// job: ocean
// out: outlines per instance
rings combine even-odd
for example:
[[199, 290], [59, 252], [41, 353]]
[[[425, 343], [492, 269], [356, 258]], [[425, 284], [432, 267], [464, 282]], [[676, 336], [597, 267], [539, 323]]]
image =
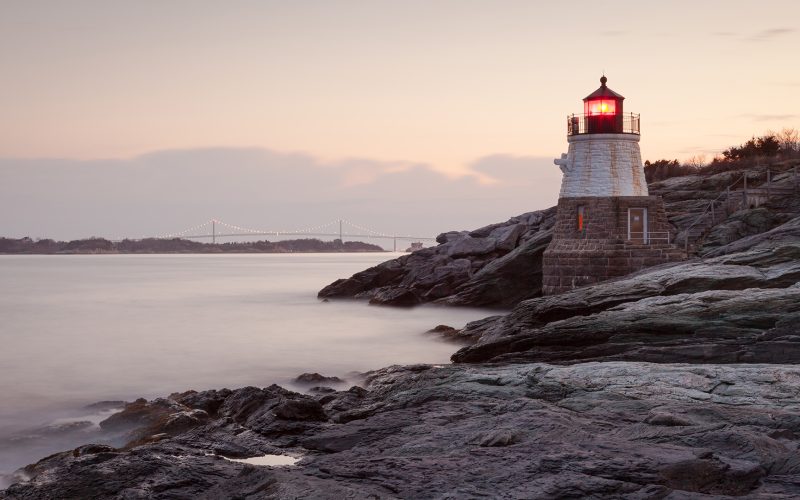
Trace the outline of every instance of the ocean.
[[317, 291], [329, 283], [398, 255], [364, 253], [356, 254], [133, 255], [0, 256], [0, 476], [56, 451], [64, 450], [97, 438], [97, 424], [115, 404], [86, 407], [92, 403], [164, 396], [177, 391], [278, 384], [297, 389], [291, 379], [306, 371], [342, 377], [352, 386], [360, 382], [357, 373], [394, 364], [449, 363], [449, 356], [459, 347], [425, 332], [441, 323], [456, 327], [493, 313], [485, 310], [425, 306], [409, 309], [370, 306], [364, 302], [347, 300], [324, 302], [316, 298]]

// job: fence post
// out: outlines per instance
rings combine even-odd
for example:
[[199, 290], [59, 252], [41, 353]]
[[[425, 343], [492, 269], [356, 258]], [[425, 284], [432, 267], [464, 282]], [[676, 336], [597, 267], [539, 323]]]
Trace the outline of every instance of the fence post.
[[730, 189], [730, 185], [729, 184], [726, 188], [725, 203], [724, 208], [725, 206], [725, 213], [727, 217], [730, 213], [732, 209], [731, 204]]
[[767, 195], [769, 199], [771, 192], [771, 172], [769, 168], [767, 170]]
[[745, 209], [747, 206], [747, 172], [745, 172], [744, 177], [743, 197], [742, 198], [742, 209]]

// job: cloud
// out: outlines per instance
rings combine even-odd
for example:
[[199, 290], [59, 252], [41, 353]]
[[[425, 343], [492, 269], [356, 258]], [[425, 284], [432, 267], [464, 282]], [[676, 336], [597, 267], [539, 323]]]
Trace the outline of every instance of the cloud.
[[750, 119], [754, 121], [786, 121], [795, 119], [800, 117], [800, 115], [796, 114], [766, 114], [749, 113], [745, 114], [737, 115], [737, 117], [745, 118]]
[[757, 32], [748, 34], [744, 33], [739, 33], [731, 31], [716, 31], [711, 33], [712, 36], [723, 38], [737, 38], [742, 41], [755, 42], [762, 42], [793, 33], [797, 31], [796, 29], [792, 28], [779, 27], [775, 28], [765, 29]]
[[746, 38], [746, 40], [759, 42], [766, 41], [770, 40], [774, 38], [793, 33], [797, 30], [790, 28], [772, 28], [770, 29], [762, 30]]
[[[307, 227], [342, 218], [388, 233], [434, 236], [444, 230], [476, 228], [524, 212], [554, 205], [557, 197], [561, 174], [549, 158], [490, 155], [472, 162], [474, 174], [452, 178], [423, 163], [353, 158], [327, 162], [304, 152], [286, 153], [263, 149], [211, 148], [154, 152], [126, 160], [0, 159], [0, 235], [70, 239], [94, 235], [110, 237], [139, 237], [173, 233], [214, 218], [245, 227], [274, 230]], [[480, 182], [489, 177], [495, 182]]]

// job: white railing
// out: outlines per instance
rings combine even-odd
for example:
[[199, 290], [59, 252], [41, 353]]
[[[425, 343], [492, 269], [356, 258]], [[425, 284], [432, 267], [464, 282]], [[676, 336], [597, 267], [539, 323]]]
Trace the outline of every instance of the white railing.
[[628, 241], [639, 241], [645, 244], [658, 243], [670, 243], [670, 233], [667, 231], [649, 231], [647, 232], [629, 232]]

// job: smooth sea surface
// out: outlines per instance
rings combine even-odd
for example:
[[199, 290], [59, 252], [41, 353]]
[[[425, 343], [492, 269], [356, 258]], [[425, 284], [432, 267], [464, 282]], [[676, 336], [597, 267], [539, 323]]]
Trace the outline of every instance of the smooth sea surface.
[[445, 363], [458, 347], [424, 332], [441, 323], [456, 327], [492, 313], [484, 310], [432, 307], [405, 309], [371, 306], [359, 301], [319, 301], [315, 295], [324, 285], [396, 256], [394, 254], [137, 255], [0, 256], [0, 475], [50, 454], [82, 443], [79, 434], [59, 434], [58, 424], [90, 421], [87, 433], [108, 413], [84, 407], [98, 401], [158, 397], [179, 391], [255, 385], [262, 387], [276, 383], [292, 388], [291, 379], [305, 371], [344, 377], [357, 384], [359, 378], [350, 372], [361, 372], [394, 364]]

